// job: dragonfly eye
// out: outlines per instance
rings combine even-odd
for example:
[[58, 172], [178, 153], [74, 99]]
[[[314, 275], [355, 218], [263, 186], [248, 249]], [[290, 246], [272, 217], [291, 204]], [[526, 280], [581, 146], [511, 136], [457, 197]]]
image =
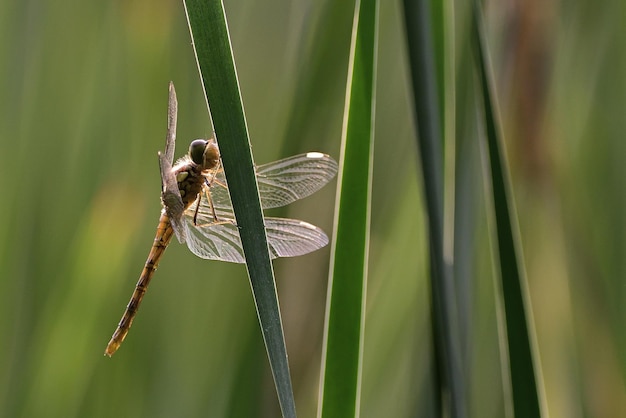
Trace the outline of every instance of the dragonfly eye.
[[198, 139], [191, 142], [189, 149], [189, 155], [194, 163], [199, 165], [203, 164], [205, 147], [206, 149], [208, 142], [203, 139]]

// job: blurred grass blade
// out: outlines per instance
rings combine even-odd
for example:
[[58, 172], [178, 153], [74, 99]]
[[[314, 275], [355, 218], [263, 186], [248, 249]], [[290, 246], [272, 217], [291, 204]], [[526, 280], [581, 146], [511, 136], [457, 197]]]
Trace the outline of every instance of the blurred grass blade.
[[185, 0], [185, 7], [202, 81], [218, 140], [227, 181], [245, 255], [248, 272], [263, 336], [265, 342], [283, 416], [295, 417], [296, 413], [279, 308], [272, 266], [270, 260], [247, 128], [223, 5], [219, 0]]
[[324, 347], [318, 416], [325, 418], [336, 417], [357, 417], [359, 413], [362, 351], [369, 238], [371, 191], [372, 180], [376, 58], [378, 23], [378, 0], [356, 1], [350, 53], [344, 119], [335, 223], [326, 317]]
[[473, 10], [473, 38], [480, 83], [482, 88], [481, 92], [491, 172], [491, 182], [496, 225], [497, 243], [508, 343], [508, 352], [514, 415], [518, 417], [541, 417], [541, 411], [531, 338], [531, 324], [527, 321], [531, 316], [529, 311], [527, 316], [526, 283], [518, 263], [518, 257], [513, 228], [517, 225], [511, 195], [506, 164], [501, 147], [502, 141], [493, 99], [491, 75], [489, 69], [484, 29], [478, 2], [475, 0]]
[[[469, 382], [472, 366], [472, 346], [476, 328], [474, 322], [478, 316], [476, 310], [479, 306], [476, 299], [478, 293], [476, 289], [477, 281], [476, 266], [478, 265], [477, 238], [481, 230], [479, 220], [483, 213], [479, 205], [483, 200], [483, 176], [481, 171], [480, 144], [478, 140], [475, 89], [473, 73], [466, 70], [473, 67], [469, 36], [461, 36], [456, 46], [458, 53], [455, 65], [456, 70], [455, 87], [455, 126], [454, 193], [454, 279], [457, 298], [457, 308], [459, 320], [459, 332], [461, 352], [461, 362], [464, 374]], [[466, 29], [458, 31], [466, 35], [470, 29], [463, 18], [462, 25], [456, 24], [457, 29], [461, 26]]]
[[[449, 410], [452, 417], [466, 417], [465, 382], [460, 364], [460, 341], [458, 329], [457, 305], [451, 270], [445, 263], [443, 249], [443, 211], [443, 152], [442, 119], [440, 102], [444, 99], [439, 95], [445, 90], [437, 86], [444, 81], [442, 75], [437, 79], [437, 58], [433, 44], [430, 5], [429, 0], [404, 0], [404, 7], [414, 100], [423, 180], [428, 218], [430, 251], [431, 293], [434, 350], [436, 361], [439, 395], [437, 401], [440, 411]], [[451, 405], [441, 405], [448, 398]]]

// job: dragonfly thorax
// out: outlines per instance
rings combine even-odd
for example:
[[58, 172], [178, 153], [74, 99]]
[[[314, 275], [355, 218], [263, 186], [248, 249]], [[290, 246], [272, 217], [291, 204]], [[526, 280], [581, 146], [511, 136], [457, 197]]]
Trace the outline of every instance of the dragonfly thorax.
[[196, 199], [199, 192], [201, 192], [205, 179], [205, 178], [202, 174], [201, 166], [196, 164], [187, 156], [182, 158], [173, 169], [183, 203], [185, 208], [189, 207]]

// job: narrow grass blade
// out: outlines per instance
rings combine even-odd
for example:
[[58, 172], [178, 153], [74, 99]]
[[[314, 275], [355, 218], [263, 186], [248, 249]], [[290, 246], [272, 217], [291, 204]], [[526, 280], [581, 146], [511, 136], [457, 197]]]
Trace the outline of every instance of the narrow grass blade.
[[483, 26], [478, 2], [474, 1], [472, 26], [475, 55], [481, 89], [480, 96], [482, 100], [491, 173], [491, 182], [496, 226], [497, 244], [508, 345], [509, 365], [514, 413], [516, 417], [541, 417], [538, 381], [535, 375], [536, 370], [533, 357], [530, 315], [528, 308], [526, 282], [519, 264], [519, 257], [514, 232], [516, 223], [508, 176], [508, 170], [501, 145], [502, 141], [497, 118], [490, 71], [489, 67]]
[[[465, 397], [466, 392], [465, 381], [460, 364], [460, 341], [458, 328], [457, 305], [451, 270], [445, 263], [443, 249], [444, 212], [443, 203], [443, 144], [441, 106], [443, 88], [438, 87], [443, 81], [441, 75], [437, 78], [437, 60], [436, 51], [433, 45], [430, 5], [429, 0], [404, 0], [404, 6], [415, 110], [423, 180], [428, 218], [430, 249], [431, 293], [434, 353], [436, 359], [440, 410], [449, 410], [452, 417], [463, 417], [467, 414]], [[449, 398], [449, 405], [443, 404]]]
[[359, 416], [361, 369], [369, 238], [373, 151], [376, 57], [378, 22], [378, 0], [363, 0], [356, 3], [349, 63], [339, 180], [330, 276], [326, 315], [325, 336], [318, 415], [324, 418], [337, 417], [345, 418]]
[[469, 31], [469, 17], [459, 8], [455, 8], [455, 30], [461, 35], [457, 35], [455, 40], [456, 60], [454, 67], [455, 74], [454, 83], [455, 110], [454, 119], [455, 126], [454, 191], [454, 279], [456, 288], [462, 368], [468, 383], [468, 399], [470, 394], [472, 360], [475, 330], [475, 321], [478, 316], [475, 311], [479, 307], [476, 301], [478, 294], [476, 289], [478, 277], [475, 270], [479, 264], [477, 260], [477, 244], [480, 233], [480, 221], [482, 214], [479, 204], [485, 200], [482, 198], [483, 188], [480, 153], [477, 128], [475, 89], [475, 78], [472, 71], [466, 71], [473, 66], [470, 40], [467, 35]]
[[269, 254], [247, 128], [223, 4], [218, 0], [185, 0], [185, 6], [197, 61], [220, 149], [226, 177], [246, 259], [246, 263], [260, 323], [277, 391], [283, 417], [295, 417], [296, 413], [279, 308], [272, 266]]

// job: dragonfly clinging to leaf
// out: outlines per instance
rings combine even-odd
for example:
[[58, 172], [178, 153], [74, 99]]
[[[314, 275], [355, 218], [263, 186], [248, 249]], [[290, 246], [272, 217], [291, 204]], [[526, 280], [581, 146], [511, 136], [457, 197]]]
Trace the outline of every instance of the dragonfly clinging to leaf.
[[[168, 121], [165, 153], [158, 152], [162, 184], [162, 209], [154, 242], [133, 294], [120, 322], [105, 350], [105, 355], [112, 356], [120, 346], [128, 332], [151, 279], [166, 248], [174, 235], [196, 255], [202, 258], [237, 263], [245, 263], [244, 253], [232, 207], [216, 141], [212, 139], [198, 139], [191, 142], [188, 154], [173, 164], [176, 132], [177, 102], [174, 86], [171, 82], [169, 88]], [[294, 156], [256, 167], [256, 172], [262, 208], [266, 209], [284, 206], [314, 193], [330, 181], [337, 174], [337, 164], [330, 156], [317, 152], [312, 152]], [[304, 221], [292, 219], [264, 217], [269, 249], [271, 258], [300, 256], [328, 245], [328, 237], [321, 229]]]

